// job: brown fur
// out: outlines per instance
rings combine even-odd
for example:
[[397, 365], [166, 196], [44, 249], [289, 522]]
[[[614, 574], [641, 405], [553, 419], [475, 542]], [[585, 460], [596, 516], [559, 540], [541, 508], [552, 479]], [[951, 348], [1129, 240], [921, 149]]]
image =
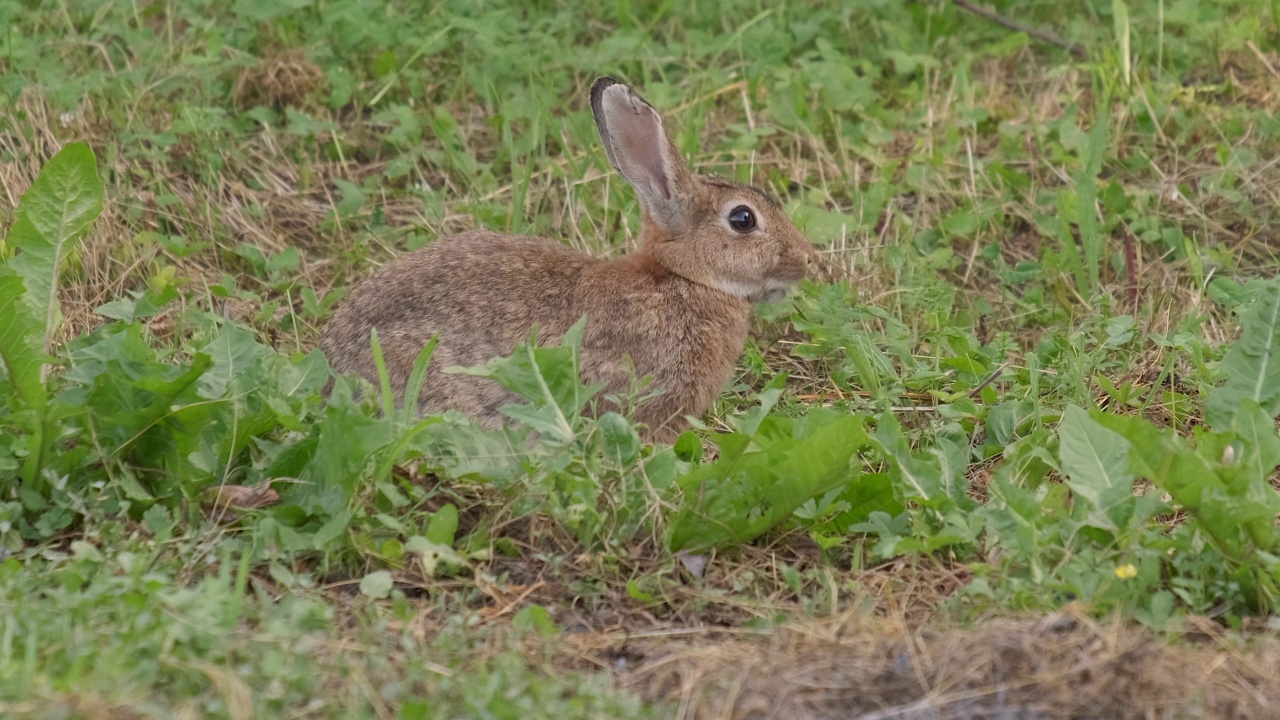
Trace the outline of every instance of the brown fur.
[[[722, 392], [746, 343], [753, 301], [783, 293], [804, 275], [814, 250], [771, 199], [757, 189], [691, 173], [670, 142], [655, 111], [627, 87], [601, 77], [592, 87], [592, 107], [611, 161], [638, 192], [643, 212], [638, 251], [612, 260], [594, 259], [550, 239], [475, 232], [444, 238], [385, 267], [357, 288], [324, 329], [320, 346], [337, 372], [358, 374], [377, 384], [369, 331], [377, 328], [392, 386], [400, 403], [415, 358], [434, 333], [441, 335], [419, 401], [421, 413], [454, 408], [492, 427], [503, 422], [498, 408], [517, 399], [490, 379], [441, 372], [450, 365], [472, 366], [511, 352], [537, 324], [540, 342], [557, 341], [582, 315], [588, 316], [580, 348], [583, 381], [606, 384], [606, 392], [626, 391], [634, 377], [650, 376], [662, 394], [639, 405], [634, 416], [646, 426], [648, 440], [671, 440], [686, 425], [684, 416], [700, 416]], [[724, 216], [740, 204], [754, 211], [759, 228], [746, 234], [733, 231]]]

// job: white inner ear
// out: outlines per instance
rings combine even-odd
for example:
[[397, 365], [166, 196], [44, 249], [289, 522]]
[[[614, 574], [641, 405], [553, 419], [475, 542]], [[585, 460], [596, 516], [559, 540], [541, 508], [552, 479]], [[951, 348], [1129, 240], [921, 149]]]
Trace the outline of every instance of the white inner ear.
[[623, 85], [614, 85], [605, 90], [602, 99], [602, 107], [608, 129], [608, 138], [618, 170], [636, 190], [650, 207], [672, 199], [672, 162], [668, 155], [669, 145], [658, 114]]

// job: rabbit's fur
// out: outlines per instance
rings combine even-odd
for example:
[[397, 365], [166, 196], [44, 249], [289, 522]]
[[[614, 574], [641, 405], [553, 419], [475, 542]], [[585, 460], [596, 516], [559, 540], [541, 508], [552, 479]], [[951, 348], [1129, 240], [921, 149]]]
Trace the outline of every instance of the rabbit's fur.
[[[638, 193], [642, 215], [637, 251], [614, 259], [596, 259], [549, 239], [476, 231], [443, 238], [386, 266], [358, 287], [325, 327], [320, 345], [335, 371], [358, 374], [377, 384], [369, 332], [376, 327], [396, 400], [400, 403], [413, 363], [433, 334], [440, 335], [420, 396], [419, 409], [424, 413], [454, 408], [492, 428], [503, 423], [498, 407], [518, 399], [491, 379], [441, 372], [450, 365], [473, 366], [510, 352], [538, 325], [539, 342], [557, 341], [585, 313], [587, 319], [580, 347], [582, 380], [606, 385], [605, 393], [627, 391], [635, 378], [652, 377], [651, 389], [663, 392], [638, 404], [634, 416], [646, 426], [646, 439], [669, 442], [686, 426], [685, 416], [700, 416], [722, 392], [745, 345], [754, 301], [779, 298], [804, 276], [815, 251], [772, 198], [758, 189], [691, 172], [665, 133], [659, 113], [627, 86], [603, 76], [591, 86], [591, 107], [610, 162]], [[745, 228], [744, 206], [754, 218], [755, 229], [735, 231], [729, 217]], [[609, 404], [599, 397], [597, 411]]]

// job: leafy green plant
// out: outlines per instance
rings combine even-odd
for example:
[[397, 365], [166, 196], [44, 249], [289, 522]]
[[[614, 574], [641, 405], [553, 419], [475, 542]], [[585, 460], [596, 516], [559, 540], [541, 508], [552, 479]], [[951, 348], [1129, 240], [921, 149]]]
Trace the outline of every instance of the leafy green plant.
[[30, 492], [43, 484], [43, 472], [50, 459], [56, 426], [49, 414], [46, 382], [51, 339], [62, 319], [57, 294], [61, 262], [87, 232], [103, 208], [103, 192], [95, 158], [87, 145], [71, 142], [51, 158], [20, 202], [15, 222], [4, 244], [7, 255], [0, 266], [0, 351], [16, 403], [9, 416], [26, 435], [21, 447], [7, 449], [20, 452], [23, 458], [19, 475]]
[[782, 393], [782, 376], [761, 393], [760, 403], [739, 421], [735, 432], [712, 437], [720, 452], [715, 462], [697, 467], [677, 481], [684, 498], [671, 521], [667, 544], [672, 551], [694, 551], [716, 546], [750, 541], [787, 519], [804, 504], [837, 488], [856, 497], [861, 489], [862, 475], [858, 467], [859, 452], [869, 441], [860, 416], [819, 409], [797, 419], [768, 414]]
[[1227, 573], [1240, 583], [1244, 599], [1254, 611], [1273, 606], [1279, 598], [1275, 518], [1280, 514], [1280, 495], [1266, 482], [1280, 461], [1280, 439], [1270, 418], [1256, 404], [1246, 400], [1230, 433], [1197, 433], [1194, 444], [1176, 435], [1158, 429], [1143, 420], [1098, 414], [1093, 419], [1126, 437], [1130, 467], [1166, 491], [1192, 516], [1195, 529], [1204, 534], [1211, 546], [1225, 561]]
[[1273, 280], [1265, 285], [1241, 314], [1242, 335], [1229, 349], [1222, 361], [1221, 369], [1226, 375], [1226, 380], [1222, 385], [1211, 390], [1205, 398], [1206, 418], [1211, 426], [1220, 430], [1230, 427], [1237, 412], [1243, 408], [1245, 400], [1251, 400], [1271, 417], [1280, 416], [1280, 282]]

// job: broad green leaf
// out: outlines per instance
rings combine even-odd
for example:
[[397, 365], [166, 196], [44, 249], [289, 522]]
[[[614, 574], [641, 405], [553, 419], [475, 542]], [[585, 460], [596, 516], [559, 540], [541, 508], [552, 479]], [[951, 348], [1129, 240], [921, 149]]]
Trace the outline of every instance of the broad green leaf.
[[344, 508], [335, 513], [313, 534], [311, 540], [314, 550], [324, 550], [328, 546], [347, 532], [354, 514], [351, 510]]
[[96, 313], [108, 318], [129, 322], [156, 315], [171, 302], [177, 298], [179, 293], [175, 285], [167, 284], [158, 290], [148, 289], [142, 292], [129, 291], [130, 297], [121, 297], [95, 308]]
[[1232, 430], [1243, 450], [1240, 457], [1229, 458], [1219, 455], [1222, 460], [1221, 474], [1227, 486], [1227, 492], [1235, 498], [1241, 498], [1255, 509], [1255, 517], [1241, 517], [1243, 526], [1258, 547], [1267, 551], [1275, 551], [1277, 543], [1277, 530], [1274, 519], [1280, 515], [1280, 496], [1270, 483], [1270, 479], [1280, 461], [1280, 442], [1274, 421], [1253, 399], [1245, 398], [1232, 421]]
[[878, 419], [872, 441], [892, 464], [890, 475], [901, 498], [905, 501], [915, 501], [941, 512], [953, 507], [968, 508], [974, 504], [967, 494], [965, 451], [951, 439], [941, 435], [936, 439], [935, 444], [918, 453], [912, 452], [896, 418], [891, 412], [884, 412]]
[[759, 393], [758, 403], [737, 419], [735, 425], [738, 433], [749, 436], [756, 434], [761, 422], [765, 419], [775, 406], [782, 396], [786, 378], [785, 373], [779, 373], [773, 377]]
[[197, 355], [208, 358], [209, 369], [200, 377], [199, 396], [216, 402], [196, 403], [180, 409], [176, 417], [197, 430], [177, 440], [195, 466], [219, 477], [254, 438], [282, 425], [295, 430], [303, 430], [300, 419], [305, 398], [323, 385], [329, 374], [322, 353], [316, 350], [294, 361], [257, 342], [250, 331], [228, 324]]
[[456, 571], [469, 565], [468, 559], [448, 545], [435, 543], [421, 536], [412, 536], [405, 544], [405, 552], [415, 554], [423, 570], [428, 576], [435, 576], [441, 571], [447, 573]]
[[1231, 347], [1222, 361], [1222, 369], [1227, 373], [1227, 380], [1223, 385], [1211, 391], [1205, 401], [1206, 417], [1210, 426], [1218, 430], [1227, 430], [1243, 399], [1250, 398], [1257, 402], [1272, 419], [1280, 413], [1280, 281], [1272, 280], [1241, 315], [1242, 335]]
[[367, 597], [374, 599], [383, 599], [389, 596], [393, 587], [393, 579], [389, 571], [381, 570], [367, 574], [363, 577], [359, 585], [360, 592]]
[[187, 446], [205, 416], [183, 417], [181, 408], [193, 405], [209, 410], [196, 394], [196, 384], [211, 362], [208, 356], [198, 352], [185, 366], [162, 362], [153, 348], [143, 339], [140, 324], [106, 326], [73, 342], [69, 353], [72, 366], [63, 374], [77, 397], [63, 396], [94, 428], [99, 443], [120, 458], [127, 458], [138, 466], [176, 470], [174, 463], [186, 463]]
[[200, 377], [199, 388], [200, 396], [209, 399], [219, 399], [225, 397], [228, 389], [238, 377], [242, 377], [257, 365], [260, 360], [272, 353], [271, 349], [256, 342], [251, 332], [241, 327], [229, 324], [211, 341], [200, 350], [211, 358], [210, 368]]
[[46, 163], [37, 179], [22, 197], [6, 244], [18, 251], [8, 264], [22, 277], [26, 290], [24, 301], [34, 314], [41, 334], [41, 348], [47, 348], [49, 337], [61, 320], [57, 281], [60, 264], [75, 243], [79, 241], [103, 209], [103, 187], [98, 176], [95, 157], [89, 147], [82, 143], [70, 143]]
[[1215, 458], [1206, 458], [1204, 449], [1193, 447], [1190, 442], [1168, 430], [1158, 428], [1145, 419], [1094, 412], [1090, 414], [1095, 422], [1124, 436], [1130, 443], [1130, 468], [1170, 494], [1192, 516], [1196, 527], [1202, 530], [1224, 556], [1233, 562], [1241, 562], [1251, 549], [1273, 550], [1276, 543], [1275, 518], [1280, 511], [1280, 502], [1275, 492], [1249, 491], [1250, 480], [1240, 477], [1241, 468], [1225, 466]]
[[841, 492], [837, 499], [846, 503], [848, 507], [834, 518], [834, 523], [839, 527], [847, 529], [849, 526], [867, 521], [873, 512], [883, 512], [893, 516], [903, 512], [904, 506], [895, 494], [892, 479], [885, 473], [865, 473]]
[[516, 630], [523, 631], [534, 630], [544, 637], [553, 637], [559, 634], [560, 630], [545, 607], [536, 604], [526, 606], [516, 613], [511, 624]]
[[302, 483], [288, 488], [281, 493], [284, 498], [312, 513], [329, 514], [337, 513], [355, 493], [359, 482], [371, 462], [383, 449], [397, 440], [394, 430], [394, 418], [384, 417], [370, 418], [352, 398], [350, 384], [340, 377], [313, 432], [319, 437], [314, 456], [299, 475]]
[[1049, 574], [1045, 562], [1051, 562], [1061, 544], [1060, 532], [1062, 525], [1059, 521], [1062, 507], [1053, 501], [1057, 499], [1045, 485], [1036, 493], [1016, 483], [1016, 474], [1006, 465], [995, 476], [988, 486], [990, 500], [979, 510], [985, 517], [990, 538], [1027, 566], [1035, 583], [1043, 582]]
[[615, 412], [607, 412], [597, 420], [596, 426], [601, 438], [606, 457], [624, 467], [631, 465], [639, 455], [642, 445], [639, 435], [625, 417]]
[[677, 439], [672, 448], [676, 456], [683, 460], [696, 464], [701, 461], [703, 450], [704, 449], [701, 441], [695, 433], [691, 431], [684, 431]]
[[35, 182], [20, 199], [15, 221], [4, 244], [17, 253], [0, 267], [0, 357], [16, 394], [31, 413], [26, 424], [27, 455], [20, 474], [29, 483], [41, 474], [55, 431], [46, 415], [47, 399], [44, 380], [49, 340], [61, 320], [57, 291], [57, 277], [62, 259], [102, 210], [103, 191], [93, 154], [86, 144], [70, 143], [45, 164]]
[[1127, 520], [1129, 513], [1123, 509], [1132, 502], [1132, 475], [1128, 470], [1129, 443], [1122, 435], [1099, 425], [1090, 418], [1087, 412], [1074, 405], [1066, 409], [1063, 420], [1058, 429], [1061, 470], [1073, 494], [1089, 506], [1086, 516], [1090, 523], [1108, 530], [1116, 530]]
[[873, 439], [887, 458], [894, 462], [892, 476], [904, 500], [927, 501], [945, 496], [942, 487], [939, 469], [926, 462], [913, 456], [896, 418], [888, 411], [879, 418]]
[[422, 458], [426, 467], [435, 472], [452, 478], [481, 480], [505, 486], [512, 482], [523, 472], [521, 462], [529, 453], [525, 440], [526, 429], [505, 428], [489, 431], [480, 431], [470, 424], [446, 414], [443, 420], [432, 422], [413, 438], [413, 448]]
[[529, 403], [504, 405], [499, 411], [560, 442], [572, 441], [577, 422], [587, 404], [603, 387], [583, 385], [579, 373], [579, 346], [586, 317], [578, 320], [556, 345], [539, 346], [535, 328], [527, 342], [519, 344], [510, 356], [497, 358], [474, 368], [449, 367], [444, 371], [491, 378]]
[[1250, 397], [1242, 401], [1232, 423], [1232, 431], [1243, 441], [1245, 448], [1244, 457], [1235, 461], [1250, 467], [1255, 478], [1253, 485], [1257, 489], [1265, 489], [1270, 493], [1274, 492], [1267, 481], [1280, 463], [1280, 438], [1274, 421], [1258, 403]]
[[684, 503], [672, 520], [668, 544], [673, 552], [749, 541], [791, 516], [794, 511], [810, 499], [846, 483], [857, 483], [856, 454], [868, 439], [860, 417], [821, 408], [800, 419], [771, 416], [762, 420], [755, 437], [734, 433], [716, 438], [722, 453], [715, 463], [702, 466], [677, 481], [683, 491]]
[[6, 266], [0, 266], [0, 357], [9, 376], [10, 383], [25, 405], [42, 413], [47, 400], [41, 376], [41, 367], [48, 360], [40, 344], [40, 324], [23, 300], [25, 292], [23, 279]]
[[440, 545], [451, 546], [453, 545], [458, 527], [459, 516], [457, 507], [453, 503], [448, 503], [431, 515], [425, 534], [427, 540]]

